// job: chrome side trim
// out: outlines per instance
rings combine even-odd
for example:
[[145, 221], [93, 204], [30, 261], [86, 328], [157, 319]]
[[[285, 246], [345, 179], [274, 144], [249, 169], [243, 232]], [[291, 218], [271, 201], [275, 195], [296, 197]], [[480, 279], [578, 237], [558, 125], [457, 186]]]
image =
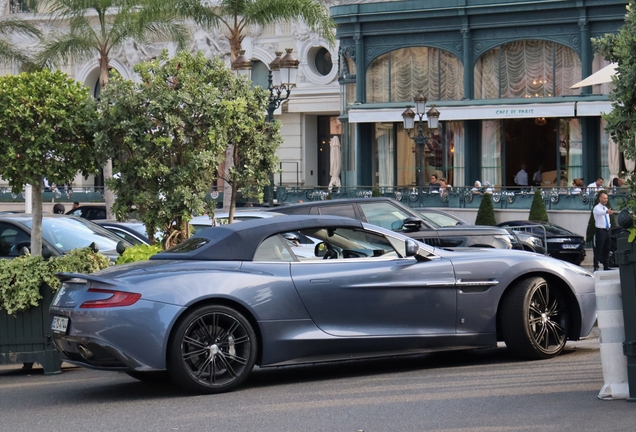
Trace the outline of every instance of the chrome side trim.
[[458, 287], [485, 287], [494, 286], [500, 283], [496, 280], [478, 281], [462, 281], [460, 278], [456, 283], [457, 288]]

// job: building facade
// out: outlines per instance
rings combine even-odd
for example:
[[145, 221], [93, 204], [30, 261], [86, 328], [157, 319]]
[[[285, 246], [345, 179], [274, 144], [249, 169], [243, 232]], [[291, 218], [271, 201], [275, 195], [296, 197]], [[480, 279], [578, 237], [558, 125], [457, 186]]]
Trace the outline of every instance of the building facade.
[[[622, 0], [439, 0], [380, 1], [345, 0], [330, 9], [336, 23], [339, 46], [339, 80], [341, 91], [342, 182], [344, 186], [386, 189], [428, 185], [430, 174], [446, 177], [453, 186], [471, 186], [476, 179], [502, 188], [515, 187], [514, 177], [523, 165], [531, 178], [540, 169], [542, 186], [570, 186], [575, 178], [581, 178], [588, 184], [601, 175], [608, 182], [627, 168], [633, 170], [633, 163], [623, 159], [605, 131], [601, 113], [611, 110], [608, 95], [611, 84], [572, 89], [573, 85], [609, 63], [593, 52], [591, 38], [617, 32], [623, 23], [627, 2]], [[440, 111], [440, 125], [420, 152], [402, 125], [402, 114], [420, 91]]]

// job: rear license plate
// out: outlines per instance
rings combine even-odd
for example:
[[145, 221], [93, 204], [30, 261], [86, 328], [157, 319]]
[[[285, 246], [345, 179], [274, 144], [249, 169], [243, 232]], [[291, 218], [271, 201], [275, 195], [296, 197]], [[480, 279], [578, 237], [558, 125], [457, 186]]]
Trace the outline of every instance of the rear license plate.
[[68, 326], [69, 318], [66, 317], [54, 316], [52, 321], [51, 328], [54, 332], [62, 333], [66, 333]]
[[566, 249], [578, 249], [579, 245], [577, 244], [563, 244], [563, 248]]

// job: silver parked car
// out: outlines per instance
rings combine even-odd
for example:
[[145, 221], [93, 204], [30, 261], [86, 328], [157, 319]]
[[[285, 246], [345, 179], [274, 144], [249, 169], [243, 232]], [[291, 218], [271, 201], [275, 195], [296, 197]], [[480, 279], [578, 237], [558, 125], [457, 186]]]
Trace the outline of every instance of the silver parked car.
[[[432, 247], [401, 234], [352, 219], [335, 216], [290, 216], [254, 220], [206, 229], [176, 247], [156, 255], [148, 261], [114, 267], [92, 274], [60, 274], [63, 285], [51, 304], [53, 340], [64, 361], [95, 369], [122, 371], [145, 381], [166, 370], [181, 387], [202, 393], [217, 393], [232, 390], [247, 378], [255, 364], [264, 367], [473, 347], [493, 347], [502, 339], [517, 356], [529, 359], [551, 358], [562, 351], [568, 339], [576, 340], [589, 334], [595, 319], [594, 278], [590, 273], [574, 265], [543, 256], [512, 250], [482, 249], [445, 250]], [[313, 257], [298, 257], [288, 243], [288, 236], [295, 233], [318, 240]]]

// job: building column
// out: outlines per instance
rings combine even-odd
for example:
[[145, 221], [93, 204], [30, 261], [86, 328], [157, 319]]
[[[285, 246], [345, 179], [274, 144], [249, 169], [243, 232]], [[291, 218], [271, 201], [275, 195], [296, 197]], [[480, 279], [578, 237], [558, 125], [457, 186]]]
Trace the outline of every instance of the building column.
[[[367, 180], [367, 172], [371, 171], [370, 161], [367, 161], [369, 151], [364, 147], [364, 143], [370, 138], [368, 132], [369, 128], [369, 124], [359, 123], [356, 126], [356, 159], [355, 163], [356, 179], [355, 187], [371, 185]], [[356, 103], [366, 103], [366, 77], [364, 59], [364, 38], [363, 40], [360, 24], [357, 25], [354, 37], [356, 51], [355, 55], [356, 69]], [[364, 165], [369, 162], [369, 167]]]
[[464, 76], [464, 99], [473, 99], [473, 82], [472, 51], [472, 39], [470, 30], [467, 26], [461, 29], [463, 37], [463, 54]]
[[582, 136], [582, 153], [583, 175], [585, 184], [589, 184], [597, 179], [601, 174], [600, 143], [600, 124], [599, 117], [580, 117]]
[[[592, 52], [591, 40], [589, 24], [586, 17], [582, 16], [579, 20], [580, 35], [581, 41], [581, 56], [582, 78], [588, 77], [592, 72], [592, 62], [593, 58], [591, 54]], [[582, 87], [581, 94], [592, 94], [592, 86]], [[582, 15], [586, 14], [583, 10]]]

